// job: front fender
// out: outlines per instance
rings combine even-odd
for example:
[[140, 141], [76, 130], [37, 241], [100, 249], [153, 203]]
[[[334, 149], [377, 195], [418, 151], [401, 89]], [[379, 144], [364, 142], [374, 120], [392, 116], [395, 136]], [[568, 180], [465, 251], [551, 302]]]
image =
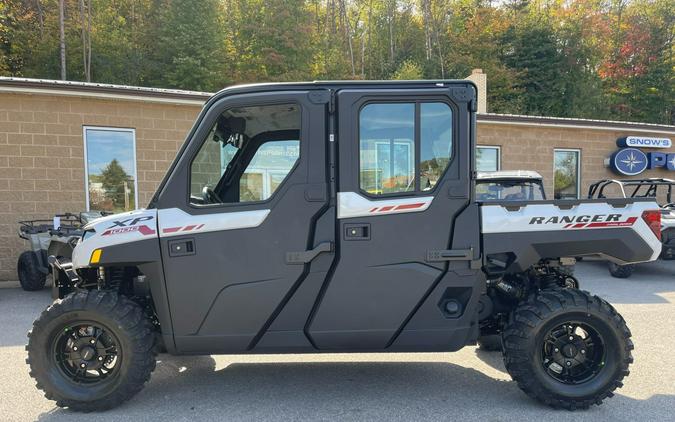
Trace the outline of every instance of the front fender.
[[[72, 261], [74, 269], [103, 265], [119, 265], [154, 261], [159, 259], [159, 246], [157, 230], [157, 209], [148, 210], [138, 210], [109, 216], [97, 219], [84, 227], [85, 231], [83, 237], [75, 247], [72, 254]], [[98, 263], [91, 263], [92, 253], [99, 248], [102, 251]]]

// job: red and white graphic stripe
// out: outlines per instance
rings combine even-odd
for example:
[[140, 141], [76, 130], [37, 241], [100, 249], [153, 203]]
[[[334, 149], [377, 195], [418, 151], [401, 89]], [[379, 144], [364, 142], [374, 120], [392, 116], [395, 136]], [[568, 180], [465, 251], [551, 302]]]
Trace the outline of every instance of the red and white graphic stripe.
[[263, 223], [270, 211], [269, 209], [245, 211], [235, 211], [221, 212], [209, 214], [199, 214], [193, 215], [176, 208], [169, 208], [158, 210], [158, 221], [160, 237], [165, 237], [187, 235], [210, 232], [256, 227]]
[[206, 224], [201, 224], [193, 225], [195, 224], [192, 225], [182, 226], [165, 228], [161, 231], [164, 233], [175, 233], [180, 231], [182, 232], [186, 232], [194, 230], [198, 230], [202, 228]]
[[423, 207], [426, 205], [422, 201], [417, 203], [397, 205], [396, 206], [390, 205], [379, 207], [374, 207], [368, 212], [373, 213], [385, 213], [390, 211], [411, 210]]
[[415, 197], [391, 199], [384, 199], [372, 200], [354, 192], [338, 192], [338, 218], [347, 218], [393, 214], [425, 211], [430, 205], [433, 199], [433, 196], [421, 197]]
[[101, 234], [101, 236], [106, 236], [115, 235], [134, 232], [138, 232], [145, 236], [149, 235], [153, 235], [157, 232], [155, 230], [146, 225], [141, 225], [139, 226], [132, 226], [108, 229]]
[[568, 224], [563, 227], [565, 229], [593, 228], [619, 227], [626, 227], [631, 226], [637, 221], [637, 217], [629, 217], [627, 220], [618, 222], [613, 221], [611, 222], [602, 222], [580, 223], [572, 223]]

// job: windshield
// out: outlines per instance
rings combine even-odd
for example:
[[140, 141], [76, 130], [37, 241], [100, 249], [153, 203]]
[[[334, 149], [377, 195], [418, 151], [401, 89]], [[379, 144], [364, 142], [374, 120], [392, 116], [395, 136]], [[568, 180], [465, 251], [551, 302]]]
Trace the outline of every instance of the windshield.
[[540, 181], [519, 181], [497, 180], [478, 180], [476, 186], [476, 197], [478, 201], [489, 201], [493, 200], [508, 201], [520, 201], [543, 200], [545, 199], [544, 189]]

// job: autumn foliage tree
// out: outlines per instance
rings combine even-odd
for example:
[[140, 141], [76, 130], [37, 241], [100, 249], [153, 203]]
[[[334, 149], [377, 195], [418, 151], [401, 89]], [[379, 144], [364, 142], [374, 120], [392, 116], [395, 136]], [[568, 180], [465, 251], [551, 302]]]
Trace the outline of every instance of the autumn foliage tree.
[[[493, 112], [675, 123], [675, 8], [672, 0], [403, 0], [64, 0], [67, 77], [72, 80], [213, 91], [233, 83], [322, 79], [465, 78], [473, 68], [481, 68], [488, 76], [488, 110]], [[58, 0], [5, 0], [0, 3], [0, 75], [56, 79], [60, 78]]]

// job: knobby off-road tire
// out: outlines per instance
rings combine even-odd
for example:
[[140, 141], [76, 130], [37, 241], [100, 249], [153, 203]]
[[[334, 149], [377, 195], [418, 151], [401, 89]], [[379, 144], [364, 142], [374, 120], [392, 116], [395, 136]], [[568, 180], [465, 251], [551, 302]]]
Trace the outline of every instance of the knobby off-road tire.
[[636, 266], [632, 264], [626, 265], [620, 265], [610, 262], [608, 264], [608, 268], [611, 275], [616, 278], [629, 278], [632, 274]]
[[483, 335], [479, 337], [477, 342], [479, 347], [481, 350], [490, 352], [497, 351], [502, 351], [502, 343], [501, 334], [490, 334], [488, 335]]
[[[612, 396], [615, 389], [622, 387], [622, 379], [629, 374], [629, 365], [633, 362], [631, 334], [624, 320], [609, 303], [586, 292], [572, 289], [557, 289], [543, 291], [520, 304], [513, 313], [510, 321], [503, 333], [504, 360], [507, 371], [526, 394], [551, 407], [571, 410], [588, 408], [591, 404], [600, 404], [604, 399]], [[575, 326], [592, 334], [583, 342], [577, 330], [565, 333], [556, 327], [567, 328]], [[553, 342], [560, 330], [564, 333], [556, 341], [564, 342], [574, 336], [575, 341], [568, 344]], [[598, 372], [588, 371], [584, 379], [580, 371], [586, 371], [586, 365]], [[580, 373], [578, 380], [571, 376], [574, 372]], [[576, 359], [584, 360], [585, 366], [580, 365]], [[553, 371], [562, 368], [562, 374]], [[567, 370], [568, 360], [572, 366]], [[565, 379], [565, 374], [570, 375], [570, 379]], [[580, 355], [582, 348], [586, 354]]]
[[17, 267], [18, 277], [22, 288], [26, 291], [36, 291], [44, 288], [46, 281], [46, 274], [39, 270], [39, 263], [37, 255], [34, 251], [24, 251], [19, 257]]
[[70, 294], [63, 299], [56, 301], [41, 314], [28, 334], [29, 341], [26, 347], [28, 354], [26, 361], [38, 388], [44, 391], [46, 398], [55, 401], [58, 406], [86, 412], [110, 409], [124, 402], [140, 391], [149, 379], [156, 363], [156, 354], [153, 347], [155, 337], [151, 323], [139, 305], [125, 297], [109, 291], [84, 291]]

